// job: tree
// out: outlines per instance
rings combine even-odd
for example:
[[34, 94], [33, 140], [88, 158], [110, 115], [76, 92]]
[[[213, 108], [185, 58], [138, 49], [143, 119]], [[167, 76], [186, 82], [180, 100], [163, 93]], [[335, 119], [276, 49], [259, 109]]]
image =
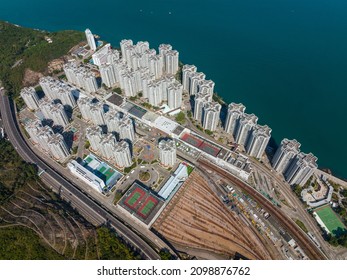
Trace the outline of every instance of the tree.
[[[38, 72], [43, 73], [47, 71], [47, 65], [49, 61], [67, 54], [70, 49], [84, 39], [84, 35], [82, 32], [74, 31], [69, 31], [49, 32], [30, 29], [31, 28], [18, 27], [12, 24], [6, 22], [0, 21], [0, 42], [2, 42], [0, 45], [0, 79], [7, 91], [14, 97], [18, 97], [20, 91], [23, 86], [23, 80], [25, 72], [28, 69]], [[53, 40], [53, 44], [48, 44], [44, 36], [48, 36]], [[12, 67], [17, 61], [21, 61], [16, 67]], [[32, 80], [33, 85], [38, 82], [36, 81]]]
[[87, 149], [90, 147], [90, 142], [88, 141], [86, 141], [84, 146], [86, 150]]
[[121, 95], [122, 95], [122, 89], [118, 87], [116, 88], [114, 88], [113, 91]]
[[180, 111], [182, 112], [180, 112], [177, 114], [175, 119], [176, 121], [177, 122], [182, 125], [185, 123], [185, 116], [184, 112]]
[[162, 261], [163, 260], [172, 260], [173, 258], [173, 257], [168, 249], [164, 248], [165, 249], [161, 249], [159, 253], [159, 255]]
[[76, 154], [78, 150], [78, 146], [76, 146], [72, 148], [72, 154]]
[[122, 198], [123, 194], [120, 190], [117, 190], [115, 194], [114, 203], [115, 204]]
[[104, 226], [97, 229], [98, 243], [99, 250], [100, 254], [100, 259], [107, 260], [129, 260], [136, 259], [135, 255], [125, 244], [122, 239], [119, 238], [115, 232]]

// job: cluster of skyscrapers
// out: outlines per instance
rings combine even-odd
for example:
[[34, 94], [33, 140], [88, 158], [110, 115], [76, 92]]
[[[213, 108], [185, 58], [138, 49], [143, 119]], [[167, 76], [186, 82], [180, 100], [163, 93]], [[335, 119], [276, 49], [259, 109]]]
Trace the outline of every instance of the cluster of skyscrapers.
[[75, 95], [78, 96], [79, 92], [76, 88], [74, 88], [67, 84], [59, 80], [57, 80], [49, 76], [45, 76], [47, 77], [42, 77], [39, 82], [40, 85], [46, 97], [51, 100], [59, 100], [63, 105], [68, 106], [73, 109], [76, 105], [76, 102]]
[[[90, 47], [95, 52], [92, 56], [93, 63], [99, 67], [102, 82], [109, 88], [119, 86], [127, 97], [135, 96], [141, 92], [151, 105], [158, 107], [165, 101], [171, 109], [181, 108], [183, 91], [194, 97], [193, 115], [195, 120], [199, 121], [205, 130], [215, 131], [219, 124], [221, 109], [221, 105], [213, 100], [215, 82], [206, 79], [206, 74], [197, 71], [197, 67], [193, 65], [184, 65], [182, 69], [182, 84], [176, 80], [175, 75], [179, 68], [179, 53], [167, 44], [160, 44], [159, 53], [154, 49], [150, 49], [148, 42], [141, 41], [134, 44], [132, 40], [124, 40], [120, 42], [121, 53], [117, 50], [112, 49], [109, 43], [97, 51], [96, 40], [88, 28], [85, 33]], [[64, 106], [72, 108], [78, 105], [83, 119], [89, 122], [93, 125], [87, 128], [86, 136], [90, 143], [91, 150], [106, 159], [113, 162], [120, 168], [132, 166], [132, 144], [135, 140], [135, 132], [133, 120], [129, 116], [110, 108], [103, 103], [91, 97], [81, 97], [79, 91], [73, 87], [61, 81], [48, 77], [40, 78], [40, 84], [46, 96], [46, 100], [40, 100], [33, 87], [23, 88], [20, 94], [30, 110], [40, 110], [45, 118], [53, 121], [55, 125], [66, 127], [69, 122]], [[231, 103], [228, 107], [224, 128], [225, 132], [233, 136], [234, 141], [243, 147], [248, 155], [260, 159], [264, 153], [271, 137], [271, 129], [266, 125], [258, 125], [258, 116], [244, 112], [246, 108], [243, 104]], [[289, 184], [295, 184], [304, 185], [317, 167], [317, 159], [312, 153], [306, 154], [300, 151], [300, 143], [295, 140], [283, 139], [271, 162], [272, 166], [277, 172], [282, 173]], [[50, 154], [55, 160], [64, 161], [69, 155], [69, 151], [62, 135], [53, 133], [52, 129], [48, 126], [42, 126], [41, 121], [29, 121], [25, 127], [30, 136], [33, 143], [39, 145], [41, 149]], [[67, 78], [70, 83], [85, 90], [88, 94], [98, 91], [96, 75], [87, 67], [70, 62], [64, 65], [64, 70]], [[158, 144], [160, 164], [166, 167], [173, 167], [177, 159], [175, 141], [171, 139], [161, 140]], [[104, 134], [102, 127], [108, 130]], [[79, 96], [77, 104], [75, 97]]]
[[192, 96], [194, 96], [194, 119], [200, 122], [205, 130], [215, 131], [219, 123], [220, 116], [221, 106], [218, 102], [213, 102], [213, 95], [215, 83], [210, 80], [205, 80], [206, 76], [203, 72], [197, 72], [197, 67], [193, 65], [184, 65], [182, 69], [182, 79], [183, 89], [187, 92]]
[[69, 124], [69, 119], [64, 107], [64, 105], [70, 108], [74, 108], [76, 104], [74, 93], [77, 90], [66, 84], [60, 81], [54, 79], [50, 77], [44, 77], [40, 79], [40, 84], [45, 94], [46, 98], [44, 99], [39, 99], [38, 95], [33, 87], [23, 88], [20, 93], [22, 97], [29, 109], [34, 110], [39, 110], [42, 112], [44, 119], [53, 121], [54, 126], [60, 126], [64, 128]]
[[292, 184], [304, 185], [307, 181], [312, 175], [318, 166], [316, 162], [317, 158], [311, 153], [307, 154], [300, 152], [300, 148], [301, 144], [296, 140], [289, 140], [285, 138], [281, 142], [281, 144], [277, 150], [273, 158], [271, 163], [274, 169], [278, 172], [283, 174], [286, 180], [289, 184], [294, 185]]
[[104, 104], [100, 102], [96, 102], [96, 100], [92, 98], [88, 97], [83, 97], [79, 98], [77, 103], [81, 113], [83, 119], [87, 121], [91, 122], [96, 125], [105, 125], [105, 115]]
[[30, 136], [32, 143], [39, 146], [41, 150], [45, 152], [50, 154], [55, 160], [60, 161], [64, 161], [70, 154], [69, 150], [64, 139], [62, 135], [58, 133], [54, 134], [52, 128], [48, 126], [42, 126], [42, 122], [38, 120], [34, 120], [28, 122], [25, 126], [26, 130]]
[[114, 133], [118, 135], [120, 139], [124, 139], [133, 142], [135, 139], [135, 133], [133, 121], [129, 116], [111, 109], [105, 112], [105, 105], [101, 102], [96, 102], [92, 98], [86, 97], [78, 99], [78, 104], [83, 119], [87, 121], [91, 122], [95, 125], [103, 126], [104, 125], [106, 126], [109, 133]]
[[69, 124], [69, 120], [67, 115], [62, 104], [58, 103], [53, 102], [55, 101], [47, 101], [41, 100], [39, 104], [40, 104], [40, 108], [45, 120], [52, 120], [54, 125], [56, 126], [60, 126], [64, 128]]
[[249, 155], [259, 159], [261, 158], [266, 148], [271, 137], [271, 129], [266, 125], [260, 125], [257, 123], [258, 119], [254, 114], [249, 114], [245, 113], [246, 107], [242, 104], [231, 103], [228, 107], [228, 112], [224, 128], [226, 132], [232, 135], [236, 143], [244, 146], [246, 151]]
[[130, 146], [128, 141], [123, 140], [117, 141], [115, 135], [111, 133], [103, 134], [100, 126], [95, 126], [87, 128], [86, 135], [87, 138], [90, 143], [91, 150], [99, 154], [107, 160], [112, 161], [120, 168], [128, 167], [132, 165], [132, 158]]
[[169, 109], [175, 109], [181, 107], [183, 87], [174, 77], [179, 68], [179, 53], [175, 50], [173, 50], [171, 45], [163, 44], [159, 45], [159, 53], [154, 49], [149, 49], [149, 43], [141, 41], [134, 45], [132, 40], [123, 40], [120, 42], [121, 52], [121, 56], [117, 50], [113, 50], [109, 43], [93, 54], [93, 63], [99, 67], [100, 75], [103, 83], [109, 88], [119, 86], [127, 97], [133, 97], [141, 92], [143, 97], [147, 99], [149, 104], [156, 107], [162, 104], [162, 102], [167, 102]]
[[[132, 161], [131, 148], [132, 144], [135, 140], [135, 131], [133, 121], [129, 116], [117, 111], [110, 109], [106, 112], [105, 111], [106, 106], [101, 102], [96, 102], [96, 100], [88, 97], [83, 97], [78, 100], [78, 105], [83, 119], [92, 123], [94, 125], [87, 128], [86, 136], [90, 144], [90, 147], [92, 151], [98, 154], [107, 160], [113, 161], [118, 167], [122, 168], [127, 167], [132, 165]], [[103, 134], [102, 125], [107, 129], [108, 134]]]
[[[76, 102], [74, 94], [77, 90], [63, 82], [56, 80], [51, 77], [42, 77], [39, 82], [46, 97], [45, 99], [39, 99], [37, 92], [33, 87], [23, 88], [20, 93], [27, 106], [30, 110], [40, 111], [43, 115], [43, 119], [53, 121], [53, 125], [65, 128], [69, 123], [69, 118], [64, 107], [74, 108], [76, 106]], [[47, 125], [43, 126], [41, 120], [31, 120], [26, 123], [25, 128], [29, 135], [33, 144], [38, 145], [40, 149], [49, 154], [57, 161], [63, 161], [71, 154], [62, 135], [58, 133], [54, 133], [51, 127]]]
[[172, 167], [175, 165], [177, 156], [176, 155], [176, 148], [175, 141], [171, 139], [163, 139], [165, 140], [161, 140], [158, 145], [159, 151], [159, 159], [161, 164], [166, 167]]
[[93, 64], [99, 66], [105, 65], [108, 64], [112, 64], [120, 58], [120, 54], [118, 50], [114, 49], [112, 49], [110, 44], [106, 44], [106, 45], [92, 55]]
[[74, 62], [70, 62], [64, 65], [64, 71], [68, 81], [72, 84], [78, 87], [83, 89], [88, 93], [92, 93], [97, 91], [98, 89], [98, 85], [95, 73], [90, 69], [82, 65], [78, 65]]
[[[233, 136], [235, 142], [244, 147], [248, 155], [260, 159], [264, 153], [271, 137], [271, 129], [266, 125], [262, 125], [258, 124], [258, 117], [253, 114], [244, 113], [246, 108], [243, 104], [232, 103], [228, 105], [228, 110], [224, 128], [226, 132]], [[184, 65], [182, 69], [182, 78], [183, 90], [194, 96], [194, 119], [199, 121], [205, 130], [215, 131], [219, 123], [220, 115], [221, 105], [213, 101], [214, 83], [209, 80], [205, 80], [206, 76], [201, 72], [197, 72], [197, 67], [193, 65]], [[284, 139], [272, 160], [272, 164], [275, 170], [283, 174], [287, 181], [291, 184], [304, 184], [311, 175], [317, 166], [316, 162], [317, 158], [311, 154], [305, 154], [299, 151], [300, 144], [295, 140]]]

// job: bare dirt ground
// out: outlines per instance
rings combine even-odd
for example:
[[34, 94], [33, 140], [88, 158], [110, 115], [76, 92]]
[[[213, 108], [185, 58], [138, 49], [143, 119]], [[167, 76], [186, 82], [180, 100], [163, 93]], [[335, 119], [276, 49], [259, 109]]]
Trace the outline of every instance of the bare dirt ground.
[[64, 64], [68, 61], [68, 56], [63, 56], [63, 57], [56, 59], [53, 60], [48, 63], [48, 73], [51, 74], [56, 71], [62, 71], [63, 69]]
[[33, 230], [49, 245], [56, 251], [64, 256], [68, 259], [98, 259], [98, 253], [95, 228], [75, 212], [66, 205], [61, 205], [62, 202], [51, 192], [47, 191], [45, 187], [39, 183], [24, 187], [16, 193], [16, 196], [9, 200], [0, 207], [0, 227], [13, 226], [18, 225], [27, 227]]
[[26, 69], [24, 75], [23, 82], [23, 86], [31, 86], [36, 85], [41, 77], [43, 77], [43, 74], [39, 72], [36, 72], [30, 69]]
[[173, 198], [152, 227], [165, 237], [169, 241], [173, 244], [177, 244], [181, 247], [203, 250], [229, 258], [233, 258], [236, 253], [238, 253], [249, 259], [271, 259], [272, 256], [264, 245], [264, 241], [254, 233], [251, 227], [243, 223], [235, 213], [228, 210], [219, 198], [213, 193], [208, 184], [200, 174], [194, 171], [189, 178]]

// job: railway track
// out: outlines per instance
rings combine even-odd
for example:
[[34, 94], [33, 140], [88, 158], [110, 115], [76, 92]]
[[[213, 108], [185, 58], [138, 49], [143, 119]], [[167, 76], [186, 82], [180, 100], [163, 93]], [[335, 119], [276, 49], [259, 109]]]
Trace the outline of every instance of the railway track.
[[204, 160], [200, 158], [198, 161], [200, 167], [204, 167], [213, 171], [222, 176], [226, 178], [238, 186], [245, 191], [267, 210], [267, 212], [277, 219], [281, 225], [285, 228], [303, 250], [310, 259], [317, 260], [323, 260], [327, 258], [323, 254], [301, 230], [296, 224], [279, 209], [276, 207], [268, 200], [250, 186], [233, 175], [208, 161]]

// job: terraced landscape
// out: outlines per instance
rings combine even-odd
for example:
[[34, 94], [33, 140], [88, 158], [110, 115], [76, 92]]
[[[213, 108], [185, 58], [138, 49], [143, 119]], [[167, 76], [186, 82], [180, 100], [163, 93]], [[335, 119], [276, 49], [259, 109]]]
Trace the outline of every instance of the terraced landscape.
[[9, 142], [0, 139], [0, 195], [0, 259], [89, 259], [133, 259], [137, 257], [130, 247], [111, 230], [107, 226], [94, 225], [88, 222], [67, 203], [61, 199], [60, 195], [53, 192], [43, 183], [37, 175], [37, 170], [35, 166], [23, 161]]
[[18, 191], [16, 196], [0, 207], [0, 216], [1, 218], [0, 227], [19, 226], [25, 227], [32, 230], [50, 247], [65, 258], [70, 259], [98, 259], [97, 245], [97, 236], [94, 226], [90, 224], [79, 215], [72, 210], [66, 203], [61, 201], [54, 193], [50, 192], [43, 186], [39, 183], [35, 184], [29, 184]]

